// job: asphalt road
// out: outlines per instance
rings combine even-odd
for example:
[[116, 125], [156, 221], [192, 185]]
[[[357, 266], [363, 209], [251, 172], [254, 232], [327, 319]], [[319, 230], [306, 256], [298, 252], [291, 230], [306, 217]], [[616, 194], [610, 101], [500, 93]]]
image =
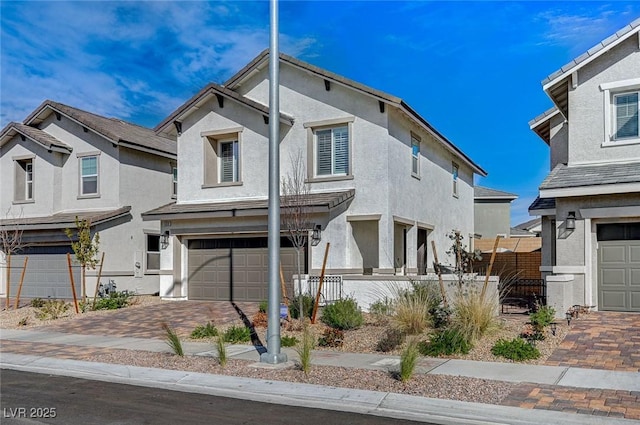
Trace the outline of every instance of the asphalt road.
[[387, 425], [416, 424], [416, 422], [351, 413], [264, 403], [228, 398], [96, 381], [2, 369], [0, 373], [0, 424], [124, 425], [143, 424], [163, 425], [220, 424], [260, 424], [325, 425], [338, 424]]

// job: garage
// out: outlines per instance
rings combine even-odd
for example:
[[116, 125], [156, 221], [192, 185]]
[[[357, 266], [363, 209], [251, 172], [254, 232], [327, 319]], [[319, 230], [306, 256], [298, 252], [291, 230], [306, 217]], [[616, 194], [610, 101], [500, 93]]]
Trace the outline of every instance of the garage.
[[598, 302], [600, 310], [635, 312], [640, 312], [640, 223], [599, 224], [597, 229], [598, 245]]
[[[268, 242], [267, 237], [261, 238], [194, 239], [188, 242], [188, 298], [194, 300], [229, 301], [259, 301], [266, 300], [268, 295]], [[297, 273], [296, 258], [296, 250], [287, 238], [281, 238], [281, 252], [280, 256], [284, 276], [289, 296], [293, 294], [292, 276]], [[306, 259], [304, 254], [301, 259], [302, 263], [302, 272], [306, 273]]]
[[[21, 299], [32, 298], [73, 299], [68, 268], [67, 253], [71, 253], [74, 259], [73, 251], [70, 246], [32, 246], [21, 251], [20, 255], [11, 255], [11, 297], [16, 297], [24, 263], [25, 256], [29, 258], [21, 293]], [[81, 295], [81, 277], [80, 268], [76, 263], [72, 268], [74, 275], [74, 280], [77, 296]]]

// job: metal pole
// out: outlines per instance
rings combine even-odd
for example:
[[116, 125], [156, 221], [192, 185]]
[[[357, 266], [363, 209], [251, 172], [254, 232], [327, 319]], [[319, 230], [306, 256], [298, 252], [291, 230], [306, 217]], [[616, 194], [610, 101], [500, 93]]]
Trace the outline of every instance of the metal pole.
[[281, 352], [280, 319], [280, 300], [281, 296], [279, 281], [280, 253], [280, 190], [279, 125], [279, 60], [278, 37], [278, 0], [270, 0], [270, 41], [269, 64], [269, 190], [268, 213], [268, 318], [267, 341], [267, 352], [260, 355], [261, 362], [275, 364], [286, 362], [287, 358], [286, 354]]

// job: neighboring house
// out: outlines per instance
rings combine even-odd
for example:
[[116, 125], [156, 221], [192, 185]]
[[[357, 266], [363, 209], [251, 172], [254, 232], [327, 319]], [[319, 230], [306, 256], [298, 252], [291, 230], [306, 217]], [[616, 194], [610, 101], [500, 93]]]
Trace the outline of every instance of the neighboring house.
[[531, 127], [550, 147], [551, 171], [539, 187], [539, 196], [529, 208], [531, 215], [542, 215], [543, 260], [542, 270], [546, 276], [549, 301], [561, 316], [573, 305], [597, 306], [599, 310], [629, 311], [640, 312], [640, 143], [639, 120], [640, 72], [640, 19], [637, 19], [545, 79], [541, 84], [556, 106], [528, 123]]
[[512, 233], [512, 237], [540, 237], [542, 230], [542, 219], [539, 217], [528, 221], [517, 225], [511, 229]]
[[[433, 259], [430, 241], [435, 241], [442, 259], [451, 243], [446, 234], [456, 228], [466, 236], [473, 234], [473, 174], [484, 176], [485, 172], [402, 100], [286, 55], [280, 55], [281, 177], [292, 173], [292, 158], [301, 153], [310, 190], [309, 202], [312, 212], [310, 229], [322, 238], [306, 246], [302, 272], [319, 276], [327, 242], [329, 246], [326, 274], [356, 277], [363, 282], [379, 279], [390, 281], [403, 274], [425, 274]], [[261, 300], [267, 298], [268, 110], [268, 51], [264, 51], [223, 85], [209, 84], [156, 127], [157, 134], [177, 139], [180, 190], [177, 201], [143, 214], [144, 220], [162, 220], [163, 231], [171, 235], [169, 247], [162, 251], [161, 295], [166, 297], [214, 300]], [[295, 253], [283, 229], [281, 260], [286, 282], [295, 272]]]
[[[26, 246], [18, 255], [12, 257], [13, 278], [10, 295], [15, 296], [24, 254], [29, 256], [22, 297], [71, 298], [66, 253], [72, 253], [69, 239], [63, 231], [67, 228], [75, 228], [75, 216], [90, 220], [93, 233], [100, 232], [100, 253], [105, 252], [101, 282], [106, 283], [113, 279], [118, 290], [131, 290], [140, 293], [155, 293], [159, 290], [160, 222], [142, 222], [141, 212], [168, 203], [175, 195], [176, 187], [173, 183], [176, 163], [176, 142], [156, 134], [152, 131], [114, 118], [107, 118], [47, 100], [25, 119], [24, 123], [9, 123], [0, 134], [0, 175], [2, 180], [0, 230], [18, 227], [23, 231], [22, 239]], [[96, 283], [97, 270], [88, 271], [87, 293], [92, 296]], [[1, 273], [2, 291], [6, 296], [5, 273]], [[79, 296], [80, 281], [76, 275]]]
[[511, 202], [519, 197], [514, 194], [480, 186], [474, 186], [474, 214], [475, 232], [480, 238], [487, 239], [485, 238], [494, 239], [497, 235], [505, 238], [510, 237], [511, 227], [510, 222]]

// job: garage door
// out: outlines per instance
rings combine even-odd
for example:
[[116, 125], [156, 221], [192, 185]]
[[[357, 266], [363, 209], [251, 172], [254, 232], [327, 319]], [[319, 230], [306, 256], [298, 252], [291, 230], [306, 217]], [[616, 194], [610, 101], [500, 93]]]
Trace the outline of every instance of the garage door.
[[[191, 240], [188, 245], [188, 288], [189, 299], [198, 300], [237, 301], [259, 301], [267, 299], [268, 291], [268, 255], [267, 238], [238, 238], [236, 239], [211, 239]], [[291, 296], [293, 289], [291, 278], [296, 273], [296, 252], [287, 238], [282, 238], [281, 243], [281, 262], [287, 286], [287, 293]], [[306, 272], [304, 268], [306, 261], [303, 254], [302, 259], [302, 273]]]
[[625, 224], [610, 224], [598, 226], [598, 297], [599, 309], [603, 310], [640, 312], [640, 223], [629, 223]]
[[[31, 247], [21, 252], [21, 255], [12, 255], [11, 260], [11, 290], [10, 297], [16, 297], [26, 255], [29, 258], [21, 292], [21, 298], [39, 298], [72, 299], [72, 294], [66, 253], [71, 253], [74, 259], [73, 252], [70, 247], [58, 246], [43, 246], [39, 247]], [[81, 278], [80, 267], [76, 264], [72, 267], [77, 296], [80, 296], [81, 284]]]

